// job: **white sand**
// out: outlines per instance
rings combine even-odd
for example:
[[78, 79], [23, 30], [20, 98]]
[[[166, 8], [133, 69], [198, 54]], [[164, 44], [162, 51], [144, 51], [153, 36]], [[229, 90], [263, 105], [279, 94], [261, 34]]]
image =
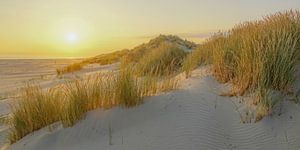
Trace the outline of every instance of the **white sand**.
[[280, 117], [276, 115], [268, 117], [257, 123], [246, 124], [242, 124], [238, 111], [242, 104], [239, 104], [237, 98], [232, 98], [219, 96], [222, 91], [226, 90], [226, 86], [220, 84], [202, 68], [194, 71], [193, 77], [184, 81], [181, 89], [164, 94], [159, 96], [146, 98], [144, 104], [130, 109], [116, 108], [108, 110], [96, 110], [88, 113], [85, 119], [81, 121], [74, 126], [66, 129], [59, 127], [50, 133], [48, 128], [35, 132], [27, 136], [12, 146], [11, 150], [109, 150], [163, 150], [167, 149], [174, 150], [225, 149], [272, 149], [276, 150], [291, 149], [300, 149], [300, 106], [288, 101], [284, 101]]

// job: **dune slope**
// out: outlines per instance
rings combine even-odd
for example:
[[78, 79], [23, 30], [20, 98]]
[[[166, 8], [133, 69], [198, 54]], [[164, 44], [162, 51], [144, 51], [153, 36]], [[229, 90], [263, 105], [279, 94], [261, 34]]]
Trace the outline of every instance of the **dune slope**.
[[218, 95], [223, 91], [227, 89], [226, 85], [219, 84], [207, 71], [207, 67], [194, 70], [192, 77], [184, 81], [181, 89], [158, 96], [154, 97], [146, 98], [145, 103], [139, 106], [130, 109], [116, 108], [108, 110], [96, 110], [88, 113], [85, 119], [84, 119], [71, 128], [66, 128], [58, 127], [50, 132], [48, 128], [32, 133], [11, 146], [11, 150], [81, 150], [85, 149], [94, 150], [104, 149], [117, 150], [142, 150], [170, 149], [174, 150], [191, 149], [279, 149], [300, 149], [300, 106], [288, 101], [282, 103], [281, 115], [275, 115], [268, 117], [257, 123], [245, 124], [241, 123], [240, 115], [238, 109], [243, 104], [239, 104], [238, 98], [223, 97]]

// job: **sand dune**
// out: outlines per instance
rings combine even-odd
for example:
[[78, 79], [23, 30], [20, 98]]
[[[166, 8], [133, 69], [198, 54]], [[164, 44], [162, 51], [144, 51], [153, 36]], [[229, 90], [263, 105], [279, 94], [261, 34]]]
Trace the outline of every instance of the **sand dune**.
[[108, 110], [96, 110], [88, 113], [85, 119], [81, 121], [71, 128], [63, 128], [58, 124], [54, 125], [50, 131], [46, 128], [29, 135], [11, 146], [11, 150], [97, 150], [101, 149], [120, 150], [147, 150], [168, 149], [175, 150], [190, 149], [188, 150], [211, 149], [300, 149], [300, 106], [292, 102], [286, 101], [282, 103], [281, 115], [275, 115], [267, 117], [257, 123], [245, 124], [241, 123], [240, 114], [238, 110], [243, 107], [238, 98], [223, 97], [218, 95], [227, 89], [228, 85], [219, 84], [210, 74], [206, 72], [207, 68], [201, 68], [194, 71], [192, 78], [183, 81], [181, 89], [157, 96], [146, 98], [145, 103], [139, 106], [130, 109], [116, 108]]
[[116, 69], [118, 66], [118, 64], [107, 65], [101, 66], [97, 64], [89, 65], [77, 72], [73, 73], [66, 74], [60, 77], [56, 75], [56, 68], [64, 66], [79, 60], [25, 60], [0, 60], [0, 122], [0, 148], [7, 144], [6, 136], [9, 128], [1, 123], [1, 118], [7, 116], [11, 112], [10, 108], [10, 104], [14, 102], [14, 97], [19, 96], [15, 94], [17, 94], [20, 88], [21, 88], [28, 82], [36, 83], [40, 85], [44, 89], [46, 89], [64, 83], [70, 79], [83, 78], [89, 75], [98, 73], [101, 71], [107, 71]]

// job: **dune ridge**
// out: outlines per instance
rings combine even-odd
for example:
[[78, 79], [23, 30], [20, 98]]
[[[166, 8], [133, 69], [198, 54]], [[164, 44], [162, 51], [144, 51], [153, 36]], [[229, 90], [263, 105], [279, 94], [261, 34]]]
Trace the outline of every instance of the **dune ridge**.
[[51, 132], [46, 128], [28, 136], [22, 139], [17, 143], [13, 145], [11, 149], [25, 149], [37, 150], [42, 149], [57, 150], [66, 149], [64, 150], [99, 149], [132, 149], [219, 149], [299, 149], [300, 131], [298, 127], [300, 120], [300, 107], [289, 101], [283, 103], [283, 109], [281, 115], [275, 115], [267, 117], [255, 124], [243, 124], [240, 119], [240, 115], [236, 109], [240, 107], [239, 99], [234, 97], [224, 97], [217, 94], [227, 89], [229, 85], [225, 85], [218, 83], [208, 71], [207, 66], [194, 70], [192, 77], [183, 81], [182, 87], [178, 90], [174, 91], [158, 96], [147, 98], [144, 104], [130, 109], [116, 108], [109, 110], [98, 109], [88, 113], [87, 117], [71, 128], [64, 129], [60, 127]]

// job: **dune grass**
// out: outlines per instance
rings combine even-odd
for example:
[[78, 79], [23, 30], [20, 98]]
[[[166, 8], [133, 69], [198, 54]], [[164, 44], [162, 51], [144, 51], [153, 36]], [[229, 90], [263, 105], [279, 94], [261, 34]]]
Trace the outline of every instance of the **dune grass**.
[[[202, 62], [205, 62], [213, 65], [213, 72], [215, 77], [221, 82], [230, 82], [234, 84], [231, 92], [227, 95], [243, 95], [247, 92], [257, 92], [276, 90], [283, 92], [283, 93], [289, 91], [295, 78], [294, 74], [297, 60], [299, 60], [300, 46], [300, 11], [288, 11], [274, 14], [266, 17], [262, 20], [242, 23], [236, 26], [230, 31], [219, 33], [209, 39], [194, 52], [190, 54], [184, 62], [183, 69], [187, 74]], [[261, 102], [265, 104], [266, 112], [269, 113], [273, 105], [269, 105], [266, 99], [269, 92], [264, 92], [259, 97]]]
[[74, 63], [72, 64], [62, 68], [57, 68], [56, 71], [57, 75], [62, 75], [62, 74], [74, 72], [82, 69], [84, 65], [84, 63]]
[[47, 90], [43, 90], [38, 86], [28, 86], [25, 88], [21, 97], [12, 107], [13, 112], [9, 118], [9, 124], [11, 129], [8, 137], [11, 143], [13, 143], [30, 133], [52, 124], [56, 122], [61, 121], [64, 127], [68, 127], [72, 126], [83, 118], [88, 111], [100, 108], [107, 109], [115, 106], [119, 106], [127, 108], [135, 106], [142, 103], [143, 97], [150, 96], [173, 89], [177, 88], [178, 84], [177, 79], [170, 76], [162, 78], [149, 76], [147, 77], [140, 77], [135, 75], [132, 67], [126, 67], [126, 68], [113, 72], [105, 72], [82, 79], [77, 79], [73, 81], [69, 81], [65, 84]]
[[155, 53], [150, 51], [156, 51], [166, 48], [166, 44], [171, 45], [173, 46], [172, 50], [176, 46], [180, 46], [186, 49], [194, 49], [196, 46], [196, 44], [192, 42], [185, 40], [183, 40], [177, 36], [171, 35], [159, 35], [159, 36], [149, 41], [148, 43], [142, 44], [130, 50], [126, 49], [105, 54], [103, 54], [93, 57], [85, 59], [80, 62], [69, 65], [65, 67], [59, 68], [57, 70], [57, 75], [62, 75], [62, 74], [74, 72], [82, 69], [85, 65], [92, 64], [106, 65], [115, 63], [123, 61], [127, 64], [134, 63], [139, 63], [142, 57], [143, 58], [148, 58], [144, 56], [149, 52], [153, 53], [151, 55], [157, 55], [158, 53], [157, 51], [156, 54]]
[[[209, 50], [206, 47], [206, 45], [199, 45], [196, 49], [187, 55], [182, 63], [182, 66], [181, 71], [185, 72], [186, 78], [191, 76], [191, 71], [195, 69], [199, 66], [203, 64], [208, 64], [210, 62], [210, 58], [209, 60], [210, 56], [211, 58]], [[209, 43], [209, 41], [205, 42], [208, 43]]]
[[134, 63], [138, 63], [141, 59], [143, 57], [148, 53], [156, 49], [158, 49], [163, 45], [169, 44], [173, 44], [173, 46], [177, 46], [183, 48], [190, 49], [190, 50], [195, 48], [196, 46], [196, 44], [192, 42], [185, 40], [182, 39], [177, 36], [171, 35], [159, 35], [159, 36], [149, 41], [148, 43], [142, 44], [130, 50], [128, 54], [123, 57], [123, 64], [125, 61], [125, 64]]
[[135, 66], [136, 68], [136, 74], [140, 76], [151, 75], [164, 76], [173, 74], [179, 71], [180, 68], [182, 64], [183, 60], [186, 55], [186, 52], [185, 52], [177, 46], [175, 46], [169, 43], [163, 43], [157, 48], [153, 49], [147, 53], [142, 56]]
[[138, 91], [138, 78], [134, 76], [132, 71], [130, 71], [132, 70], [128, 68], [126, 69], [121, 70], [117, 77], [116, 85], [115, 90], [116, 90], [115, 94], [119, 104], [122, 106], [128, 107], [135, 106], [141, 103], [141, 98], [140, 91]]
[[139, 95], [137, 77], [132, 76], [132, 72], [125, 70], [120, 70], [118, 73], [114, 72], [100, 73], [95, 76], [91, 76], [86, 79], [80, 79], [67, 83], [65, 87], [66, 99], [66, 104], [63, 110], [63, 114], [62, 119], [63, 125], [67, 127], [73, 125], [84, 117], [85, 113], [91, 110], [98, 108], [110, 108], [114, 106], [120, 106], [129, 107], [134, 106], [141, 103], [141, 96]]
[[33, 85], [28, 85], [22, 92], [22, 99], [18, 100], [18, 103], [12, 105], [12, 113], [9, 120], [9, 124], [11, 128], [11, 131], [9, 135], [9, 139], [12, 144], [26, 135], [34, 131], [42, 128], [48, 125], [60, 120], [60, 116], [63, 104], [63, 100], [61, 99], [61, 95], [55, 90], [47, 90], [43, 91], [39, 86]]
[[107, 65], [119, 62], [123, 56], [127, 55], [129, 52], [129, 50], [125, 49], [123, 50], [122, 50], [110, 53], [98, 55], [98, 56], [93, 57], [85, 59], [79, 62], [74, 63], [64, 67], [58, 68], [56, 70], [57, 75], [63, 75], [63, 74], [75, 72], [80, 70], [85, 66], [89, 64], [96, 64], [103, 65]]
[[111, 53], [103, 54], [90, 58], [87, 59], [82, 61], [82, 63], [87, 64], [93, 64], [106, 65], [115, 63], [120, 61], [121, 58], [129, 53], [129, 50], [125, 49], [124, 50], [116, 51]]

